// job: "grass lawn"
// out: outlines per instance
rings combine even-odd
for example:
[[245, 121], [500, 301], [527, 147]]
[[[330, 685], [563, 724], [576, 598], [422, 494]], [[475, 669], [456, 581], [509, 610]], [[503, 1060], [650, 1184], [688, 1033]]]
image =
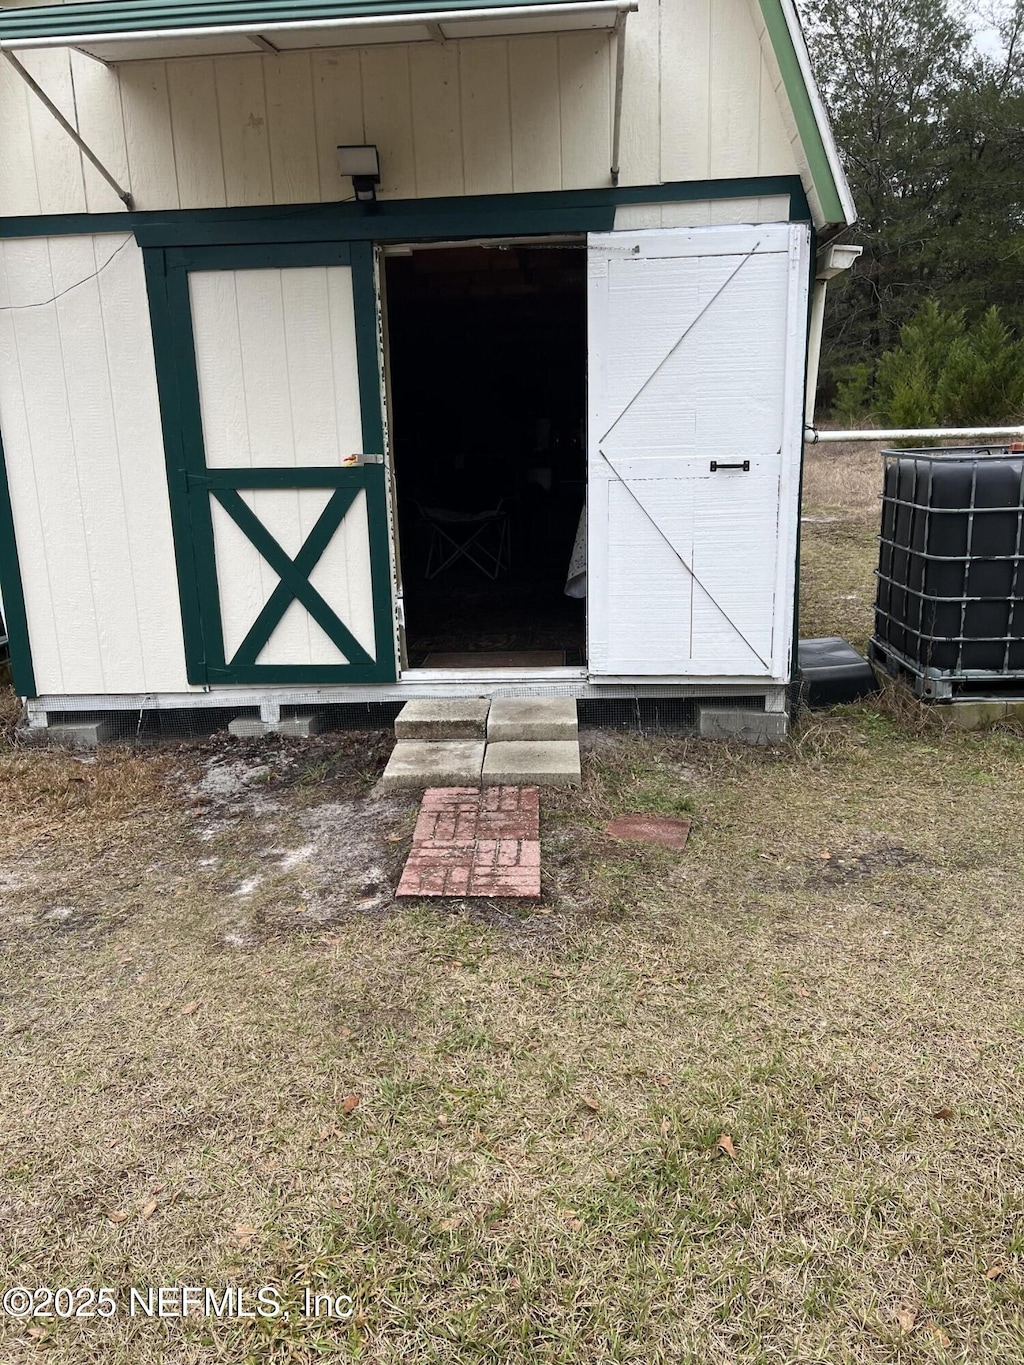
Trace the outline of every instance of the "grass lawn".
[[[6, 1285], [111, 1286], [119, 1297], [113, 1318], [0, 1322], [1, 1365], [179, 1365], [348, 1359], [379, 1365], [526, 1361], [692, 1365], [871, 1362], [1008, 1362], [1024, 1360], [1024, 836], [1024, 737], [1010, 730], [957, 734], [891, 690], [873, 703], [805, 716], [792, 742], [773, 751], [607, 733], [587, 735], [584, 791], [542, 799], [545, 893], [540, 906], [392, 902], [416, 802], [371, 794], [388, 749], [384, 735], [331, 735], [306, 743], [224, 741], [134, 754], [0, 750], [0, 1251]], [[843, 633], [862, 647], [870, 628], [878, 459], [856, 449], [811, 451], [804, 530], [804, 634]], [[128, 1316], [128, 1287], [184, 1285], [277, 1289], [289, 1316], [253, 1320]], [[683, 856], [610, 842], [601, 829], [612, 813], [690, 811], [695, 825]], [[351, 1317], [303, 1316], [305, 1289], [352, 1295]]]

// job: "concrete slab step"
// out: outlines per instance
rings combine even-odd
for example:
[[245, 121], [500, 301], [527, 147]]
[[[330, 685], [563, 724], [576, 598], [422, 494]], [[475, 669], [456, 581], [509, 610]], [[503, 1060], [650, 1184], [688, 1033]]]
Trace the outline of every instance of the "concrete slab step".
[[467, 698], [463, 699], [415, 699], [406, 703], [395, 719], [394, 727], [396, 739], [435, 741], [485, 739], [490, 702], [487, 698]]
[[575, 741], [579, 738], [576, 699], [557, 697], [528, 697], [524, 698], [496, 698], [491, 703], [487, 724], [488, 742], [517, 741]]
[[579, 786], [581, 782], [580, 750], [578, 742], [565, 740], [541, 741], [500, 741], [488, 743], [483, 765], [482, 778], [483, 786], [514, 785], [568, 787]]
[[436, 741], [420, 740], [398, 740], [378, 785], [381, 790], [422, 789], [430, 787], [479, 787], [486, 743], [481, 739]]

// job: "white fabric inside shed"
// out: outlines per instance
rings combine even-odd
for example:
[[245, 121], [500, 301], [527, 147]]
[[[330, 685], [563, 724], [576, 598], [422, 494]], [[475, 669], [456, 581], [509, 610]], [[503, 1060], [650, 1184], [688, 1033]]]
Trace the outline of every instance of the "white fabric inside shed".
[[348, 266], [193, 272], [189, 278], [207, 465], [211, 467], [340, 465], [345, 457], [362, 452], [362, 441], [351, 273]]
[[8, 239], [0, 247], [0, 412], [34, 669], [41, 694], [188, 691], [159, 408], [142, 254], [132, 238], [119, 234]]
[[770, 225], [759, 227], [666, 230], [590, 237], [589, 287], [590, 414], [589, 421], [589, 659], [592, 673], [608, 675], [787, 677], [790, 647], [802, 369], [802, 330], [806, 325], [807, 230], [800, 226]]

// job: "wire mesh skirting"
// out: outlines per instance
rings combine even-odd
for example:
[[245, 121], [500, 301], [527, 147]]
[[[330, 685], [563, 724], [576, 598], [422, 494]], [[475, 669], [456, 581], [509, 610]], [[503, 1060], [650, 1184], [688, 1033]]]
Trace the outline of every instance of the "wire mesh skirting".
[[[350, 732], [391, 730], [405, 699], [331, 700], [312, 690], [307, 697], [292, 691], [287, 702], [274, 703], [271, 718], [265, 705], [225, 703], [189, 706], [183, 696], [181, 705], [169, 704], [166, 697], [157, 705], [114, 706], [110, 697], [102, 710], [73, 705], [71, 698], [44, 698], [32, 704], [21, 734], [43, 741], [49, 734], [54, 742], [76, 742], [59, 738], [78, 726], [85, 730], [81, 740], [88, 741], [94, 726], [96, 741], [143, 746], [199, 741], [231, 730], [237, 736], [280, 733], [295, 736]], [[718, 707], [763, 713], [788, 701], [791, 713], [796, 708], [793, 690], [775, 685], [764, 691], [712, 684], [695, 684], [666, 694], [666, 688], [639, 688], [631, 695], [576, 698], [580, 729], [608, 729], [645, 734], [699, 734], [701, 712]], [[251, 729], [240, 730], [232, 722], [251, 722]], [[523, 695], [523, 690], [508, 689], [512, 695]]]
[[1024, 454], [1003, 446], [883, 452], [884, 476], [874, 632], [869, 653], [890, 672], [908, 674], [921, 695], [947, 697], [959, 693], [1024, 688], [1024, 575], [1021, 568], [1024, 534]]

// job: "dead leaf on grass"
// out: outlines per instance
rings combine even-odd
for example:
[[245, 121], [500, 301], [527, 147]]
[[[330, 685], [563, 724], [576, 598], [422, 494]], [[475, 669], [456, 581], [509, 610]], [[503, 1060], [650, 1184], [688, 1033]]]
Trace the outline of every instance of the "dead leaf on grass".
[[157, 1195], [164, 1191], [167, 1187], [168, 1182], [162, 1181], [151, 1187], [149, 1193], [152, 1195]]
[[156, 1210], [158, 1206], [158, 1201], [152, 1200], [144, 1205], [140, 1211], [140, 1219], [143, 1221], [148, 1221]]
[[450, 1231], [459, 1226], [461, 1219], [457, 1216], [452, 1216], [442, 1221], [439, 1225], [440, 1230]]
[[904, 1301], [900, 1305], [896, 1311], [896, 1318], [902, 1333], [908, 1333], [913, 1330], [917, 1319], [917, 1311], [914, 1306]]
[[668, 1137], [672, 1129], [673, 1124], [670, 1116], [664, 1115], [661, 1120], [660, 1125], [660, 1134], [663, 1139]]
[[361, 1094], [353, 1093], [345, 1097], [342, 1104], [342, 1109], [345, 1115], [350, 1115], [359, 1106], [361, 1099]]
[[48, 1329], [41, 1327], [29, 1327], [26, 1334], [31, 1338], [42, 1341], [48, 1337]]
[[996, 1264], [989, 1268], [985, 1273], [985, 1278], [990, 1281], [993, 1281], [1000, 1277], [1005, 1271], [1006, 1267], [1001, 1264]]
[[439, 1113], [436, 1117], [436, 1122], [439, 1127], [445, 1127], [448, 1125], [449, 1121], [447, 1114], [443, 1113]]
[[179, 1013], [183, 1016], [185, 1016], [193, 1014], [200, 1008], [201, 1002], [197, 1000], [186, 1003], [181, 1009]]
[[941, 1107], [932, 1113], [932, 1117], [939, 1120], [951, 1120], [954, 1116], [954, 1111], [950, 1106], [946, 1105]]
[[587, 1095], [581, 1095], [581, 1102], [590, 1110], [594, 1112], [600, 1112], [600, 1104], [594, 1097]]
[[246, 1249], [250, 1244], [259, 1234], [259, 1229], [239, 1223], [236, 1226], [230, 1239], [234, 1245], [241, 1249]]
[[108, 1211], [107, 1216], [110, 1221], [116, 1223], [122, 1223], [127, 1220], [129, 1215], [126, 1212], [119, 1210]]
[[736, 1154], [731, 1136], [725, 1133], [721, 1133], [716, 1142], [716, 1149], [735, 1159]]

